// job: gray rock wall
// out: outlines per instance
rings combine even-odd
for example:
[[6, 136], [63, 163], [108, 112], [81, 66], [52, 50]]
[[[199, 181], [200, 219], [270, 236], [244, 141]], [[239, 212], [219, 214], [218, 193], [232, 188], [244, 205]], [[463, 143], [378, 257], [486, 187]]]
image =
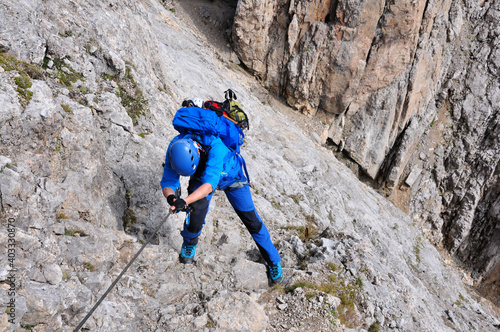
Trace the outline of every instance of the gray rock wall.
[[[432, 245], [407, 215], [361, 182], [305, 129], [310, 119], [299, 115], [268, 95], [253, 78], [233, 65], [226, 54], [211, 46], [203, 32], [192, 27], [193, 16], [188, 16], [177, 1], [134, 1], [3, 1], [0, 11], [0, 99], [0, 209], [0, 279], [3, 283], [0, 304], [15, 302], [15, 311], [6, 307], [1, 310], [0, 330], [69, 331], [74, 329], [135, 254], [152, 228], [165, 220], [167, 207], [159, 186], [166, 147], [175, 133], [171, 125], [173, 114], [184, 98], [196, 96], [220, 99], [227, 86], [235, 89], [252, 122], [242, 150], [251, 176], [254, 201], [282, 255], [286, 278], [284, 289], [270, 287], [257, 249], [222, 193], [215, 193], [194, 265], [185, 266], [178, 263], [183, 215], [173, 215], [84, 326], [92, 331], [147, 330], [224, 330], [277, 331], [284, 329], [341, 331], [346, 328], [439, 331], [495, 331], [500, 322], [490, 302], [479, 298], [464, 282], [471, 283]], [[9, 256], [14, 236], [15, 259]]]
[[[446, 114], [446, 119], [442, 120], [436, 111], [434, 127], [442, 126], [441, 137], [435, 150], [435, 161], [423, 167], [425, 171], [415, 185], [412, 213], [419, 214], [428, 221], [431, 227], [442, 231], [442, 241], [445, 247], [455, 254], [472, 270], [475, 277], [491, 287], [486, 293], [497, 294], [498, 286], [495, 282], [498, 268], [498, 236], [495, 231], [499, 216], [497, 208], [499, 151], [498, 102], [499, 90], [495, 56], [499, 38], [498, 30], [499, 6], [495, 5], [490, 6], [486, 5], [469, 12], [468, 24], [461, 32], [449, 70], [444, 81], [443, 92], [437, 103]], [[438, 196], [442, 198], [433, 207], [429, 207], [429, 198]], [[418, 142], [425, 142], [426, 137]]]
[[473, 242], [493, 242], [491, 248], [500, 246], [491, 230], [498, 217], [494, 200], [498, 178], [494, 171], [499, 162], [498, 127], [498, 3], [487, 2], [417, 1], [384, 1], [351, 3], [347, 1], [264, 1], [240, 0], [233, 28], [233, 42], [240, 59], [267, 88], [283, 96], [289, 105], [306, 113], [315, 115], [325, 123], [323, 142], [328, 140], [357, 163], [364, 173], [389, 190], [389, 198], [404, 210], [410, 212], [437, 244], [441, 243], [473, 271], [477, 281], [496, 268], [496, 249], [486, 249]]
[[291, 106], [311, 114], [327, 112], [331, 127], [326, 134], [336, 145], [341, 145], [369, 176], [375, 178], [397, 137], [408, 124], [410, 119], [422, 111], [433, 97], [449, 60], [445, 52], [447, 25], [445, 21], [451, 2], [441, 1], [387, 2], [383, 1], [352, 3], [345, 1], [243, 1], [239, 2], [233, 28], [233, 39], [236, 51], [245, 65], [264, 81], [266, 87], [283, 95]]
[[467, 91], [464, 96], [464, 88], [451, 83], [450, 93], [453, 101], [453, 117], [457, 124], [458, 138], [453, 141], [454, 145], [445, 156], [444, 164], [447, 174], [440, 185], [453, 193], [446, 203], [446, 213], [444, 217], [445, 226], [446, 245], [468, 264], [473, 266], [479, 274], [484, 273], [486, 283], [493, 283], [492, 294], [498, 294], [498, 274], [499, 254], [498, 221], [500, 217], [498, 208], [500, 144], [499, 108], [500, 94], [499, 72], [500, 32], [497, 25], [500, 20], [500, 7], [498, 3], [471, 15], [479, 24], [470, 27], [468, 37], [473, 37], [469, 47], [470, 60], [463, 75], [463, 85]]

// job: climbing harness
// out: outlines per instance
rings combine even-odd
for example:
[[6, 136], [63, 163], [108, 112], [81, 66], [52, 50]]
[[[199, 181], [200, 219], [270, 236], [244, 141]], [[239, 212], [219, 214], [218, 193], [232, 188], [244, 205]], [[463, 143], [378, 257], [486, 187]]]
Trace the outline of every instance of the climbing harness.
[[146, 241], [140, 249], [115, 280], [97, 302], [90, 311], [80, 323], [74, 330], [73, 332], [77, 332], [80, 330], [87, 320], [93, 313], [112, 289], [116, 285], [120, 279], [132, 264], [135, 260], [149, 243], [159, 230], [162, 226], [168, 219], [171, 213], [168, 213], [166, 218], [159, 224], [152, 234], [148, 237]]

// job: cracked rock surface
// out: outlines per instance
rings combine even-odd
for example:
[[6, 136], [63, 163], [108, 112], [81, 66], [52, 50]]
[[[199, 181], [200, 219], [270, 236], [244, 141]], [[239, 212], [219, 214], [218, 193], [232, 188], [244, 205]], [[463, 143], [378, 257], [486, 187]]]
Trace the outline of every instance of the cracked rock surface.
[[[0, 93], [0, 190], [1, 194], [0, 271], [0, 303], [5, 304], [15, 298], [15, 311], [4, 307], [0, 320], [1, 331], [72, 331], [114, 281], [160, 222], [165, 224], [82, 328], [92, 331], [308, 331], [365, 331], [369, 329], [408, 331], [498, 331], [498, 310], [465, 283], [463, 274], [444, 253], [436, 249], [405, 213], [357, 179], [313, 134], [314, 119], [296, 113], [268, 93], [249, 74], [236, 65], [230, 51], [214, 46], [200, 28], [193, 28], [192, 17], [177, 1], [2, 1], [0, 11]], [[183, 265], [178, 262], [181, 241], [182, 213], [166, 218], [168, 206], [159, 186], [165, 151], [175, 133], [170, 121], [183, 100], [195, 96], [220, 100], [228, 86], [234, 89], [251, 122], [242, 150], [251, 177], [253, 199], [281, 255], [285, 276], [283, 286], [270, 285], [265, 267], [248, 232], [232, 210], [223, 193], [215, 193], [193, 265]], [[15, 248], [15, 258], [9, 262], [9, 248]], [[183, 178], [183, 196], [188, 186]]]

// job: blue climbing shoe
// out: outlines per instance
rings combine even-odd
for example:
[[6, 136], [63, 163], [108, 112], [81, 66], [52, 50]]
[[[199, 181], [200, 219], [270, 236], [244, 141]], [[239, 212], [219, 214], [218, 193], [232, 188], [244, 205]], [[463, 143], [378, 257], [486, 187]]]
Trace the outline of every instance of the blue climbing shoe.
[[283, 280], [283, 275], [282, 268], [280, 262], [277, 263], [270, 266], [268, 266], [271, 279], [273, 283], [280, 284]]
[[195, 255], [197, 245], [187, 245], [183, 243], [181, 250], [181, 252], [179, 258], [181, 263], [186, 264], [191, 264], [193, 263], [193, 259]]

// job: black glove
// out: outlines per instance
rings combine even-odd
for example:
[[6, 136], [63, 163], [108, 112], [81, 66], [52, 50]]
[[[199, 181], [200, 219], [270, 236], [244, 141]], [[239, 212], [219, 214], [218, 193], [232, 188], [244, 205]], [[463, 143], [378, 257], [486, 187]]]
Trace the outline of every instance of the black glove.
[[170, 206], [174, 205], [174, 201], [176, 198], [177, 197], [173, 194], [172, 194], [167, 197], [167, 201]]
[[179, 198], [171, 205], [175, 207], [175, 208], [173, 212], [176, 213], [182, 211], [186, 211], [187, 209], [187, 205], [184, 199]]

